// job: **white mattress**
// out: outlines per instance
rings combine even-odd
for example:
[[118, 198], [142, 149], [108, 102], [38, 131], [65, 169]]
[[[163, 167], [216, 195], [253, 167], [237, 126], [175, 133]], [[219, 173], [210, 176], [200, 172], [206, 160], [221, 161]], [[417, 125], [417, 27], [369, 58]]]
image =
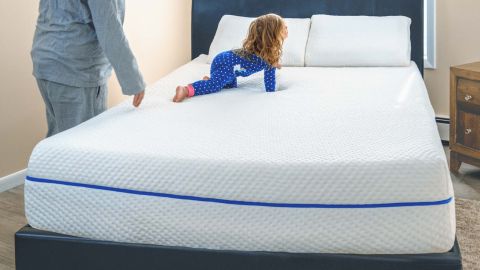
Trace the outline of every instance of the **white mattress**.
[[209, 73], [205, 55], [201, 56], [164, 78], [148, 89], [145, 100], [140, 109], [135, 109], [126, 102], [77, 127], [42, 141], [35, 147], [30, 160], [25, 188], [26, 215], [29, 223], [35, 228], [73, 235], [105, 240], [200, 248], [230, 250], [375, 254], [435, 253], [446, 252], [452, 247], [455, 235], [455, 218], [452, 186], [445, 157], [424, 83], [416, 66], [392, 68], [284, 68], [277, 74], [281, 91], [270, 93], [264, 91], [262, 74], [239, 80], [239, 89], [225, 90], [216, 94], [195, 97], [179, 104], [170, 102], [176, 85], [189, 83]]

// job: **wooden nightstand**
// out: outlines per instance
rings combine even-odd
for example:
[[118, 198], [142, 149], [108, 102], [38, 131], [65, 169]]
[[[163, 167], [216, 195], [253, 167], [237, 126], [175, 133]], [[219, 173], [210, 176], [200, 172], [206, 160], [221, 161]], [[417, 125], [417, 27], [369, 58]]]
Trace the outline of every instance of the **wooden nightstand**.
[[480, 166], [480, 62], [451, 67], [450, 98], [450, 148], [451, 152], [450, 157], [450, 171], [458, 172], [462, 162], [468, 163], [476, 166]]

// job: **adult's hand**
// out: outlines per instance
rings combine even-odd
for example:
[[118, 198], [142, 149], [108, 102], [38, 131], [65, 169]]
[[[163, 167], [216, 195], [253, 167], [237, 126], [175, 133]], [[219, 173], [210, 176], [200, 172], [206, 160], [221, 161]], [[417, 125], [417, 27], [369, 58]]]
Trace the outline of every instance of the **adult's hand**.
[[145, 91], [142, 91], [134, 95], [133, 103], [132, 103], [134, 107], [139, 107], [143, 100], [145, 93]]

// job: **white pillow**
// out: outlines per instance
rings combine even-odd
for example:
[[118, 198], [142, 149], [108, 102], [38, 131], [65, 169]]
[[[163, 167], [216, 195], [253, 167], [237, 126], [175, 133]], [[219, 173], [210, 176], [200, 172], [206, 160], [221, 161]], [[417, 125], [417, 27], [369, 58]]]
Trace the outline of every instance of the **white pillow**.
[[[243, 42], [247, 35], [250, 24], [255, 18], [244, 17], [229, 15], [224, 15], [220, 21], [214, 38], [211, 44], [209, 52], [208, 61], [210, 63], [216, 55], [224, 51], [241, 48]], [[283, 66], [305, 66], [305, 50], [307, 43], [310, 26], [310, 18], [305, 19], [284, 19], [289, 29], [289, 36], [285, 41], [283, 48], [283, 56], [281, 62]]]
[[411, 59], [411, 52], [410, 31], [411, 19], [403, 16], [374, 17], [362, 16], [343, 16], [313, 15], [312, 22], [305, 58], [306, 66], [406, 66], [410, 65]]

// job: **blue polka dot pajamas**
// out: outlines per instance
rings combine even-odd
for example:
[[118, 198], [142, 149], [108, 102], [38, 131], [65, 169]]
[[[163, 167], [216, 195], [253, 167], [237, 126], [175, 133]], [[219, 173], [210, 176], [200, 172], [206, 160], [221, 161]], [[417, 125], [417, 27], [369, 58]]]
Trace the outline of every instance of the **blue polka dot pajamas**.
[[275, 92], [275, 74], [276, 68], [272, 67], [261, 58], [253, 54], [250, 59], [246, 59], [238, 55], [232, 51], [227, 51], [219, 54], [214, 58], [211, 65], [210, 78], [209, 80], [201, 80], [189, 85], [189, 96], [209, 94], [212, 93], [217, 92], [224, 88], [237, 88], [237, 77], [246, 77], [258, 72], [264, 70], [264, 79], [265, 87], [267, 92]]

